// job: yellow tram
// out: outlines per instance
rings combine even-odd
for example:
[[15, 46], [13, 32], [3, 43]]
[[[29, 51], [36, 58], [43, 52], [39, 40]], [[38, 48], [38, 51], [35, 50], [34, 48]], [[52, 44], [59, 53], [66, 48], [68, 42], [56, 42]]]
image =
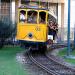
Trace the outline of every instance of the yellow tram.
[[32, 47], [33, 49], [36, 48], [35, 50], [46, 50], [47, 46], [46, 48], [48, 37], [48, 9], [42, 8], [36, 8], [38, 7], [34, 8], [30, 7], [23, 7], [25, 6], [18, 8], [18, 17], [17, 30], [17, 34], [16, 39], [20, 41], [20, 44], [26, 47]]
[[[20, 40], [32, 41], [37, 42], [46, 42], [47, 40], [47, 19], [48, 15], [47, 10], [39, 10], [35, 9], [37, 10], [33, 9], [19, 9], [18, 12], [19, 13], [18, 16], [19, 16], [17, 28], [17, 39]], [[20, 20], [21, 16], [20, 17], [21, 13], [24, 13], [24, 17], [25, 16], [24, 20], [21, 20], [21, 18]]]

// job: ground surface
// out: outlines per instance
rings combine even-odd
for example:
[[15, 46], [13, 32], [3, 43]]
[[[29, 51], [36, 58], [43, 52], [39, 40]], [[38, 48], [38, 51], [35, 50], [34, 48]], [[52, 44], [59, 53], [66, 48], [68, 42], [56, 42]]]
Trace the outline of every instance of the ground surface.
[[[58, 57], [59, 56], [65, 57], [63, 56], [67, 55], [67, 48], [63, 48], [65, 49], [59, 51], [58, 53]], [[75, 59], [64, 58], [66, 62], [68, 62], [74, 65], [75, 65]], [[74, 55], [75, 57], [75, 51], [74, 49], [71, 53], [71, 55]]]
[[[47, 73], [43, 72], [41, 69], [34, 65], [33, 64], [24, 53], [25, 51], [25, 50], [19, 47], [5, 47], [1, 49], [0, 50], [0, 75], [47, 75]], [[59, 56], [63, 56], [66, 55], [67, 48], [62, 49], [64, 50], [60, 50], [60, 52], [59, 52], [56, 53], [55, 51], [58, 51], [56, 50], [55, 49], [54, 54], [57, 54], [58, 53], [58, 57]], [[71, 63], [75, 65], [75, 60], [67, 59], [65, 59], [66, 61]], [[73, 51], [72, 54], [75, 55], [75, 51]]]
[[28, 75], [26, 71], [24, 70], [25, 66], [23, 69], [23, 65], [17, 62], [16, 58], [16, 54], [24, 50], [18, 47], [3, 47], [5, 48], [0, 49], [0, 75]]

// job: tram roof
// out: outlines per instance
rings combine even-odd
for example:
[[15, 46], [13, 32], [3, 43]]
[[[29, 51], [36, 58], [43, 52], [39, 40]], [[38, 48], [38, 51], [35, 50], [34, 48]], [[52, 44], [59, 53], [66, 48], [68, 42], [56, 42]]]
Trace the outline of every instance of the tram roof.
[[42, 10], [48, 10], [48, 8], [41, 8], [34, 6], [22, 6], [18, 8], [21, 9], [31, 9]]

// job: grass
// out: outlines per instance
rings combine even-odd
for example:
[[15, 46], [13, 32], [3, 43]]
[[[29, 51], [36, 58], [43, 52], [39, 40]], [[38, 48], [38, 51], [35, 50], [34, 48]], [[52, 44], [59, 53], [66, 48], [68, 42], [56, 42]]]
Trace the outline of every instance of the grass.
[[23, 51], [24, 50], [19, 47], [5, 47], [1, 49], [0, 50], [0, 75], [28, 75], [26, 71], [24, 71], [24, 67], [19, 63], [16, 61], [16, 53]]
[[[64, 57], [63, 56], [67, 55], [67, 48], [65, 48], [61, 51], [59, 51], [58, 56]], [[75, 65], [75, 59], [65, 58], [64, 59], [65, 61], [70, 63], [74, 65]], [[71, 55], [74, 55], [75, 57], [75, 51], [74, 49], [71, 53]]]

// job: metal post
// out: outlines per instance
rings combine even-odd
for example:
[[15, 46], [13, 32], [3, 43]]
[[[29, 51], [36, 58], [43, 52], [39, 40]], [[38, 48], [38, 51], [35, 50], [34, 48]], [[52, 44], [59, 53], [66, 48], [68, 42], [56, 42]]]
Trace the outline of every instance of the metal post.
[[0, 21], [1, 19], [1, 0], [0, 1]]
[[75, 23], [74, 25], [74, 50], [75, 48]]
[[72, 51], [70, 47], [70, 0], [68, 0], [68, 30], [67, 39], [68, 37], [67, 44], [68, 42], [67, 46], [68, 44], [67, 54], [66, 58], [73, 59], [75, 59], [75, 56], [71, 55], [70, 51], [71, 52]]
[[39, 9], [40, 7], [40, 0], [39, 1]]
[[70, 0], [68, 0], [68, 32], [67, 36], [68, 40], [67, 39], [68, 43], [67, 56], [71, 55], [70, 54]]
[[11, 8], [10, 9], [11, 13], [10, 17], [11, 15], [12, 24], [15, 24], [15, 0], [13, 0], [9, 3], [11, 3]]

